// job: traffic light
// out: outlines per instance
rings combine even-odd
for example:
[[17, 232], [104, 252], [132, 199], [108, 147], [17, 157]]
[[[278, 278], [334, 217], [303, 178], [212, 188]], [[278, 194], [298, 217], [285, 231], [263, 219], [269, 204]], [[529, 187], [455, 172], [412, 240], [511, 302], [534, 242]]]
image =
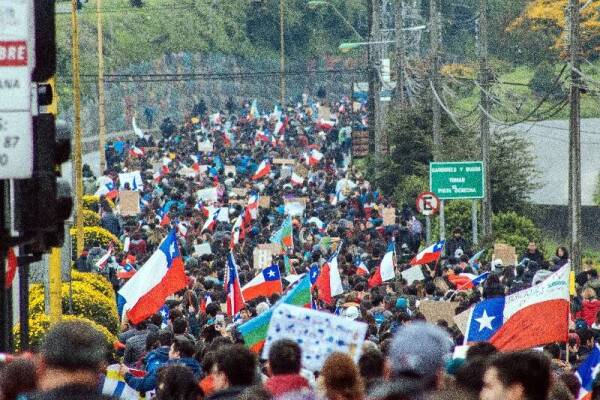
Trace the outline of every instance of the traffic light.
[[55, 74], [56, 66], [56, 55], [57, 51], [56, 47], [55, 12], [55, 0], [34, 0], [34, 14], [35, 32], [34, 36], [35, 44], [35, 57], [36, 63], [32, 73], [32, 81], [37, 82], [43, 82], [48, 80]]
[[58, 96], [56, 90], [56, 81], [54, 75], [44, 83], [38, 84], [38, 105], [44, 107], [40, 109], [40, 112], [52, 114], [56, 117], [57, 113], [58, 101]]

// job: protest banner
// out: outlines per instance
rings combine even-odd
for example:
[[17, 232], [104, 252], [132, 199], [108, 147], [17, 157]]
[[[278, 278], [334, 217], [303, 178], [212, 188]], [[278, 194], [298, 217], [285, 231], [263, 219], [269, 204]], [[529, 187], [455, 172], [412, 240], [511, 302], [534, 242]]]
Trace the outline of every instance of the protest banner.
[[270, 208], [271, 198], [270, 196], [260, 196], [259, 199], [259, 207], [267, 209]]
[[230, 172], [235, 178], [236, 174], [236, 170], [235, 166], [231, 165], [227, 165], [225, 166], [224, 167], [224, 174], [225, 176], [229, 176]]
[[204, 141], [198, 141], [198, 151], [201, 152], [212, 152], [213, 150], [213, 143], [208, 140]]
[[384, 208], [382, 211], [383, 225], [385, 226], [394, 225], [395, 223], [396, 217], [395, 212], [396, 212], [395, 208], [390, 207], [388, 208]]
[[194, 177], [198, 174], [197, 173], [194, 169], [187, 167], [183, 167], [185, 168], [181, 168], [178, 172], [178, 175], [186, 177]]
[[357, 363], [361, 355], [362, 347], [367, 330], [367, 323], [354, 321], [342, 317], [327, 313], [286, 304], [281, 304], [274, 309], [271, 319], [262, 356], [267, 358], [271, 345], [279, 339], [289, 339], [295, 341], [302, 350], [302, 366], [312, 372], [321, 370], [323, 364], [329, 355], [334, 352], [341, 352], [349, 355]]
[[131, 171], [133, 172], [121, 173], [118, 174], [119, 178], [120, 188], [124, 188], [128, 185], [128, 190], [139, 191], [143, 191], [143, 182], [140, 171]]
[[331, 111], [330, 107], [326, 106], [319, 106], [318, 109], [318, 118], [321, 119], [327, 120], [331, 119]]
[[420, 264], [416, 266], [412, 267], [402, 272], [401, 273], [402, 278], [406, 280], [408, 285], [410, 285], [415, 281], [420, 281], [425, 279], [425, 278], [422, 272]]
[[460, 302], [451, 302], [427, 300], [421, 300], [419, 304], [419, 310], [425, 317], [428, 322], [435, 324], [437, 321], [442, 320], [446, 321], [451, 327], [454, 323], [455, 310], [459, 306]]
[[194, 255], [199, 257], [205, 254], [212, 254], [212, 251], [210, 243], [204, 243], [200, 244], [194, 244]]
[[262, 249], [256, 246], [253, 250], [253, 268], [258, 271], [259, 271], [270, 266], [272, 262], [273, 253], [272, 253], [271, 249]]
[[274, 159], [273, 160], [273, 164], [288, 165], [292, 164], [291, 165], [295, 164], [296, 161], [293, 159], [288, 159], [276, 158]]
[[133, 216], [137, 215], [141, 212], [140, 207], [140, 193], [136, 191], [119, 191], [119, 209], [120, 215], [125, 216]]
[[230, 190], [238, 196], [243, 197], [244, 197], [247, 195], [248, 191], [248, 189], [244, 188], [233, 188]]
[[207, 189], [202, 189], [197, 191], [196, 194], [197, 199], [200, 200], [210, 203], [212, 202], [216, 202], [218, 199], [218, 195], [217, 188], [205, 188]]
[[306, 207], [305, 203], [303, 202], [298, 199], [288, 201], [287, 199], [284, 203], [284, 211], [286, 215], [295, 216], [302, 216]]
[[518, 261], [515, 247], [506, 244], [500, 243], [496, 243], [494, 246], [494, 251], [492, 257], [492, 262], [495, 260], [501, 260], [503, 265], [506, 266], [513, 265], [517, 265]]

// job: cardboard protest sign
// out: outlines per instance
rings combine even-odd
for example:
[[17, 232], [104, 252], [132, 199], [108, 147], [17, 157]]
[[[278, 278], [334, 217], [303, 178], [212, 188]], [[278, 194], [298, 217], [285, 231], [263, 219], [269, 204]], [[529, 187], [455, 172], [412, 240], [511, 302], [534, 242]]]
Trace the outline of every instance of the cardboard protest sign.
[[137, 215], [141, 212], [140, 207], [140, 193], [136, 191], [119, 191], [119, 211], [122, 216], [133, 216]]
[[349, 355], [356, 363], [360, 357], [365, 336], [367, 331], [367, 324], [363, 322], [356, 322], [343, 317], [323, 312], [285, 304], [281, 304], [274, 309], [270, 322], [267, 337], [263, 351], [263, 356], [268, 355], [271, 344], [280, 339], [289, 339], [295, 341], [302, 350], [302, 366], [311, 371], [319, 371], [322, 367], [324, 362], [332, 352], [341, 352]]
[[406, 280], [408, 284], [409, 285], [410, 285], [415, 281], [420, 281], [425, 279], [421, 269], [421, 266], [414, 266], [402, 272], [401, 273], [402, 278]]
[[236, 170], [235, 166], [231, 165], [228, 165], [224, 166], [224, 174], [225, 176], [229, 176], [229, 173], [232, 173], [235, 178], [236, 174]]
[[494, 246], [494, 252], [492, 256], [492, 261], [499, 259], [502, 260], [503, 266], [513, 265], [517, 265], [518, 261], [515, 247], [506, 244], [500, 243], [496, 243]]
[[259, 199], [259, 207], [262, 208], [266, 208], [266, 209], [270, 208], [271, 198], [270, 196], [260, 196]]
[[204, 141], [198, 141], [198, 151], [201, 152], [212, 152], [213, 150], [213, 143], [208, 140]]
[[321, 119], [327, 120], [331, 118], [331, 111], [330, 107], [326, 106], [319, 106], [318, 109], [318, 118]]
[[295, 200], [287, 201], [287, 199], [284, 203], [284, 211], [286, 215], [295, 216], [302, 216], [304, 213], [306, 206], [304, 202], [299, 200], [300, 199], [293, 199]]
[[352, 108], [353, 112], [359, 112], [361, 109], [361, 103], [359, 102], [354, 101], [352, 104]]
[[210, 203], [212, 202], [216, 202], [218, 199], [218, 195], [217, 188], [205, 188], [207, 189], [202, 189], [197, 191], [196, 194], [197, 199], [200, 200]]
[[253, 268], [256, 270], [261, 270], [270, 266], [272, 262], [272, 258], [273, 254], [270, 249], [261, 249], [258, 247], [253, 248]]
[[454, 323], [455, 310], [459, 306], [459, 302], [434, 301], [432, 300], [422, 300], [419, 304], [419, 310], [425, 317], [428, 322], [436, 324], [438, 320], [443, 320], [447, 322], [451, 327]]
[[385, 226], [394, 225], [396, 220], [395, 209], [396, 208], [384, 208], [382, 211], [383, 225]]
[[199, 257], [205, 254], [212, 254], [212, 251], [210, 243], [203, 243], [201, 244], [195, 244], [194, 247], [194, 254]]
[[453, 319], [454, 322], [459, 329], [463, 335], [466, 335], [467, 325], [468, 325], [469, 315], [471, 310], [470, 308], [454, 316]]
[[244, 188], [232, 188], [231, 191], [237, 195], [241, 197], [245, 197], [247, 194], [248, 193], [248, 189]]
[[120, 187], [124, 189], [127, 184], [129, 186], [129, 190], [136, 191], [143, 191], [143, 182], [140, 171], [132, 171], [134, 172], [120, 173], [118, 174], [119, 176]]
[[273, 159], [273, 164], [287, 165], [291, 164], [291, 165], [295, 164], [296, 161], [292, 159], [286, 159], [277, 158]]
[[280, 175], [281, 179], [284, 179], [292, 176], [293, 167], [289, 165], [283, 165], [281, 169]]
[[195, 177], [197, 174], [197, 172], [191, 168], [187, 167], [183, 167], [185, 168], [181, 168], [178, 172], [178, 175], [186, 177]]
[[308, 169], [303, 164], [297, 163], [296, 163], [294, 167], [294, 172], [300, 176], [304, 177], [305, 179], [308, 175]]

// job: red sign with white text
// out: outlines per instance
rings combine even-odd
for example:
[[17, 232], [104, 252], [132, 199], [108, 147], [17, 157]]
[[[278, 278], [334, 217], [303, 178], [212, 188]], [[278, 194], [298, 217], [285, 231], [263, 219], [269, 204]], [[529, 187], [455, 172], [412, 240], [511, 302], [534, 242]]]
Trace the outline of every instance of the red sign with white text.
[[27, 41], [0, 41], [0, 67], [27, 66], [28, 61], [27, 50]]

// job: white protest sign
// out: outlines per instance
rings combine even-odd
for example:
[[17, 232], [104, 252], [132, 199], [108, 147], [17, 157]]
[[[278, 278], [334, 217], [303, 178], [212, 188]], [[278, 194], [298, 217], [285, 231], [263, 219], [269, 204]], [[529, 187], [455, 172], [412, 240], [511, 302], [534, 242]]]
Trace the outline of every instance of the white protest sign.
[[202, 189], [197, 191], [196, 194], [197, 199], [200, 200], [207, 202], [216, 202], [218, 199], [218, 193], [217, 188], [205, 188], [207, 189]]
[[411, 285], [414, 281], [418, 281], [426, 279], [425, 278], [422, 272], [421, 267], [422, 266], [414, 266], [402, 272], [401, 273], [402, 278], [406, 280], [408, 284], [409, 285]]
[[213, 143], [208, 140], [202, 142], [198, 141], [198, 151], [201, 152], [212, 152], [213, 150]]
[[342, 352], [350, 355], [354, 361], [358, 363], [367, 329], [367, 324], [331, 314], [285, 304], [281, 304], [275, 308], [271, 319], [263, 352], [263, 357], [267, 358], [271, 344], [280, 339], [290, 339], [298, 343], [302, 350], [302, 366], [311, 371], [319, 371], [327, 358], [332, 352]]
[[284, 208], [285, 212], [286, 215], [295, 216], [302, 216], [304, 213], [305, 207], [305, 203], [301, 201], [292, 201], [290, 202], [285, 202]]
[[212, 254], [212, 251], [210, 243], [203, 243], [201, 244], [195, 244], [194, 247], [194, 254], [199, 257], [205, 254]]
[[130, 185], [129, 186], [129, 190], [136, 191], [143, 191], [143, 182], [140, 171], [132, 171], [134, 172], [120, 173], [119, 176], [120, 188], [125, 188], [126, 184]]

